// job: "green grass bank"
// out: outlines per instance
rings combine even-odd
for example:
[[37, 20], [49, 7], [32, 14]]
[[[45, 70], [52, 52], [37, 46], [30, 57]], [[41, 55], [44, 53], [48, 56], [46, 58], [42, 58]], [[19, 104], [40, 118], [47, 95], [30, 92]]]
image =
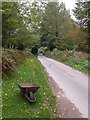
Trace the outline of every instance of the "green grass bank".
[[[31, 55], [27, 58], [26, 56], [25, 60], [23, 57], [23, 64], [18, 65], [16, 69], [13, 73], [12, 75], [8, 75], [8, 79], [5, 77], [3, 77], [2, 94], [2, 101], [3, 99], [2, 106], [2, 110], [3, 114], [2, 117], [5, 118], [48, 118], [57, 117], [58, 112], [57, 111], [57, 107], [56, 98], [54, 94], [52, 92], [51, 87], [50, 89], [48, 78], [43, 67], [37, 59], [37, 58], [30, 54]], [[20, 83], [30, 83], [32, 79], [32, 82], [40, 85], [40, 87], [36, 93], [36, 102], [32, 104], [28, 102], [28, 101], [25, 97], [21, 98], [20, 95], [20, 91], [17, 84], [17, 80], [19, 80]]]

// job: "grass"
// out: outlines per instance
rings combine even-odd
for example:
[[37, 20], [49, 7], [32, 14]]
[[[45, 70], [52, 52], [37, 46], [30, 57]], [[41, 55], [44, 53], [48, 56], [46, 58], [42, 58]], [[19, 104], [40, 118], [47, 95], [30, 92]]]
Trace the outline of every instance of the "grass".
[[89, 56], [85, 53], [78, 52], [74, 51], [76, 52], [68, 51], [63, 51], [55, 50], [52, 52], [47, 52], [46, 55], [48, 57], [63, 63], [72, 67], [85, 73], [90, 73], [90, 66], [89, 68], [88, 63], [87, 56]]
[[88, 69], [89, 71], [88, 66], [88, 61], [86, 60], [74, 58], [71, 57], [66, 63], [65, 61], [66, 64], [74, 68], [83, 72], [88, 73]]
[[[2, 48], [0, 46], [0, 107], [2, 104], [2, 77], [1, 73], [2, 69], [1, 65], [2, 63]], [[0, 109], [0, 117], [1, 119], [2, 110], [1, 106]]]
[[[3, 98], [2, 107], [2, 113], [3, 111], [2, 117], [5, 118], [49, 118], [56, 117], [57, 115], [57, 110], [56, 97], [52, 92], [51, 88], [50, 88], [48, 79], [43, 67], [37, 59], [37, 58], [32, 55], [29, 57], [31, 58], [25, 59], [24, 64], [22, 64], [18, 66], [16, 71], [13, 74], [13, 75], [8, 76], [8, 80], [5, 78], [3, 78], [2, 93], [2, 100]], [[20, 95], [20, 91], [17, 84], [17, 80], [19, 80], [20, 83], [30, 83], [32, 79], [32, 82], [40, 85], [40, 87], [36, 93], [36, 102], [32, 104], [28, 102], [28, 101], [25, 97], [21, 98]]]
[[[1, 90], [2, 92], [2, 87], [1, 76], [0, 78], [0, 106], [2, 105], [2, 95]], [[1, 117], [2, 111], [1, 107], [0, 108], [0, 119]]]

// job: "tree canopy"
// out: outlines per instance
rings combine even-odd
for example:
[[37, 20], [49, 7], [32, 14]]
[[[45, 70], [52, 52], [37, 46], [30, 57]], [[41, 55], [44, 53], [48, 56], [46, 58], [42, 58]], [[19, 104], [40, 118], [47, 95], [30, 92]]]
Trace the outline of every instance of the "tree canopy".
[[82, 50], [87, 51], [87, 43], [88, 45], [87, 38], [87, 34], [88, 16], [88, 12], [87, 6], [88, 6], [87, 2], [80, 0], [76, 3], [75, 9], [73, 10], [74, 14], [78, 21], [77, 20], [78, 25], [74, 20], [72, 20], [70, 15], [70, 11], [66, 9], [65, 4], [62, 2], [61, 4], [57, 2], [41, 2], [37, 1], [31, 2], [27, 1], [21, 2], [3, 2], [2, 5], [2, 22], [3, 20], [2, 29], [2, 38], [3, 42], [2, 43], [3, 47], [9, 48], [11, 47], [21, 49], [30, 48], [30, 49], [36, 46], [39, 48], [42, 47], [44, 47], [51, 51], [55, 48], [62, 50], [68, 49], [69, 50], [74, 49], [75, 46], [79, 46], [77, 48], [77, 50]]
[[[11, 47], [11, 45], [15, 45], [18, 49], [21, 44], [24, 48], [29, 46], [30, 47], [37, 41], [40, 39], [39, 36], [40, 35], [35, 32], [37, 32], [35, 27], [36, 25], [38, 26], [36, 22], [36, 20], [34, 20], [35, 15], [33, 14], [35, 12], [33, 11], [37, 9], [35, 7], [31, 7], [27, 9], [28, 6], [25, 6], [26, 3], [9, 2], [10, 3], [6, 2], [3, 2], [2, 5], [2, 10], [3, 10], [2, 14], [2, 18], [3, 24], [2, 29], [3, 43], [3, 47]], [[40, 18], [36, 18], [38, 22], [38, 20]], [[30, 16], [30, 14], [32, 14], [34, 15]], [[31, 4], [34, 6], [33, 4], [35, 3]]]
[[90, 13], [89, 9], [89, 5], [90, 3], [86, 0], [78, 0], [76, 3], [75, 9], [73, 11], [75, 16], [77, 20], [79, 33], [78, 37], [81, 42], [80, 46], [82, 46], [82, 49], [86, 51], [88, 51], [88, 27], [90, 23], [89, 22], [89, 13]]
[[44, 46], [45, 46], [49, 47], [47, 48], [51, 50], [56, 47], [56, 48], [61, 49], [65, 49], [68, 47], [67, 44], [65, 48], [64, 44], [65, 42], [63, 41], [67, 40], [67, 42], [69, 42], [68, 35], [68, 31], [70, 28], [71, 24], [71, 20], [70, 15], [68, 9], [67, 11], [64, 3], [61, 3], [59, 6], [59, 3], [55, 2], [51, 2], [49, 3], [48, 3], [45, 9], [45, 13], [43, 15], [43, 21], [41, 22], [41, 26], [40, 30], [42, 35], [41, 39], [41, 43], [40, 44]]

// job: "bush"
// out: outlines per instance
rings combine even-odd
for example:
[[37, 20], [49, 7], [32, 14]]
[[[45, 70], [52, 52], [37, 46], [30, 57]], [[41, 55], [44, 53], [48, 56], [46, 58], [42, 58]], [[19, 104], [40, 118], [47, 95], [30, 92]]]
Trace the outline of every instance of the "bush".
[[57, 48], [54, 49], [53, 48], [53, 53], [56, 57], [60, 52]]
[[77, 69], [85, 72], [89, 72], [90, 74], [90, 66], [88, 64], [88, 54], [84, 52], [80, 52], [73, 50], [68, 51], [68, 50], [63, 51], [59, 51], [59, 50], [55, 48], [53, 51], [54, 52], [47, 51], [49, 52], [45, 53], [46, 56], [54, 59], [61, 62], [66, 64]]
[[37, 55], [38, 51], [38, 48], [37, 47], [33, 47], [31, 51], [32, 54]]
[[27, 52], [27, 53], [23, 51], [16, 50], [12, 49], [4, 49], [3, 47], [2, 52], [2, 75], [7, 77], [8, 75], [13, 73], [16, 69], [16, 66], [19, 65], [19, 64], [24, 62], [25, 58], [30, 56], [30, 52]]
[[41, 47], [40, 49], [39, 47], [38, 54], [43, 54], [43, 56], [48, 49], [46, 48], [48, 47]]
[[19, 44], [17, 49], [20, 50], [24, 50], [25, 48], [26, 47], [22, 44]]

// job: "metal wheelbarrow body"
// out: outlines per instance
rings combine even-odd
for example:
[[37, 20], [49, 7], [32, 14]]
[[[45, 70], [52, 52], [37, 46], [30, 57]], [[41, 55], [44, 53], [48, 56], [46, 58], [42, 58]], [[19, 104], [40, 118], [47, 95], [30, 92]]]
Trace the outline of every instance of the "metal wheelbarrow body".
[[32, 84], [28, 83], [24, 83], [20, 84], [17, 80], [20, 91], [20, 96], [23, 95], [27, 98], [29, 102], [35, 102], [36, 100], [34, 93], [40, 88], [40, 86], [36, 84], [30, 83]]

